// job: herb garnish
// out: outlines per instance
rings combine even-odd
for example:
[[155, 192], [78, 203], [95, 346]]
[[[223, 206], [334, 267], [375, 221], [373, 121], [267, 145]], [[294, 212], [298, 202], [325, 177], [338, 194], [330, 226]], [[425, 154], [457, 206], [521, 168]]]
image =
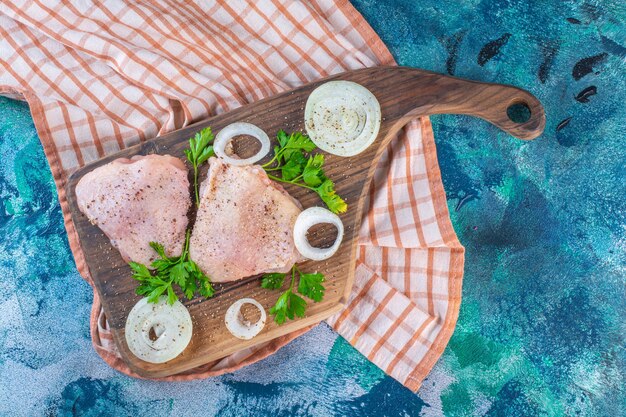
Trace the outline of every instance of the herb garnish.
[[189, 139], [189, 149], [185, 150], [185, 153], [189, 162], [193, 165], [194, 171], [194, 185], [196, 206], [199, 206], [198, 177], [198, 169], [200, 165], [208, 160], [211, 156], [215, 155], [213, 148], [213, 146], [208, 145], [213, 141], [214, 136], [210, 127], [207, 127], [196, 133], [195, 137]]
[[181, 255], [177, 257], [168, 257], [165, 253], [163, 246], [156, 242], [150, 242], [150, 246], [160, 255], [151, 265], [155, 271], [150, 271], [145, 265], [134, 262], [128, 262], [133, 272], [132, 277], [141, 283], [136, 290], [136, 294], [148, 297], [148, 302], [156, 303], [161, 295], [167, 291], [167, 301], [171, 306], [179, 299], [174, 290], [173, 285], [177, 284], [188, 299], [192, 299], [197, 291], [202, 297], [211, 298], [214, 294], [214, 290], [209, 279], [189, 257], [189, 242], [190, 234], [189, 229], [186, 234], [185, 246]]
[[[270, 310], [270, 314], [272, 314], [276, 323], [280, 325], [284, 323], [287, 318], [293, 320], [296, 316], [301, 318], [304, 317], [307, 304], [305, 300], [294, 292], [294, 286], [297, 273], [299, 277], [299, 283], [297, 288], [297, 292], [302, 295], [311, 299], [315, 302], [321, 301], [324, 297], [325, 289], [322, 283], [324, 280], [324, 275], [320, 273], [306, 274], [301, 272], [295, 264], [291, 271], [291, 280], [289, 288], [280, 296], [275, 304]], [[262, 276], [261, 287], [267, 289], [280, 289], [283, 285], [287, 274], [283, 273], [269, 273]]]
[[[344, 213], [347, 209], [347, 203], [335, 192], [333, 181], [327, 178], [322, 168], [324, 163], [324, 154], [319, 154], [306, 156], [304, 155], [316, 149], [316, 145], [305, 135], [300, 132], [294, 132], [289, 135], [281, 129], [277, 134], [278, 145], [274, 147], [274, 157], [268, 162], [262, 166], [270, 178], [276, 181], [292, 184], [315, 191], [333, 213]], [[281, 177], [274, 176], [280, 170]]]

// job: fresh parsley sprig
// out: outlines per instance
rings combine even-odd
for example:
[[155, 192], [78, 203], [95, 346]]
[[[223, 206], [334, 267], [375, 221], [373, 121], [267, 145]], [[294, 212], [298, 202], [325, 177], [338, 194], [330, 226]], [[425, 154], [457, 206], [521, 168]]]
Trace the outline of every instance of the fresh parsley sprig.
[[[333, 213], [344, 213], [347, 209], [347, 204], [335, 191], [333, 181], [326, 177], [323, 169], [324, 159], [324, 154], [308, 155], [304, 154], [313, 151], [317, 147], [308, 137], [300, 132], [294, 132], [289, 135], [281, 129], [277, 134], [278, 145], [274, 147], [274, 155], [272, 159], [262, 166], [270, 178], [276, 181], [292, 184], [312, 190], [316, 192]], [[280, 178], [276, 175], [280, 171]]]
[[[291, 271], [291, 279], [289, 288], [281, 294], [274, 306], [270, 310], [270, 314], [272, 314], [276, 323], [280, 325], [284, 323], [287, 318], [293, 320], [296, 316], [302, 318], [305, 314], [307, 302], [294, 291], [294, 287], [296, 278], [296, 273], [299, 278], [299, 283], [297, 289], [298, 293], [316, 302], [320, 301], [324, 298], [325, 289], [322, 283], [324, 280], [324, 275], [320, 273], [306, 274], [301, 272], [295, 264]], [[283, 273], [269, 273], [263, 275], [261, 283], [261, 288], [277, 290], [283, 287], [287, 274]]]
[[214, 147], [209, 144], [213, 142], [214, 136], [210, 127], [207, 127], [196, 133], [194, 137], [189, 139], [189, 149], [184, 150], [188, 160], [192, 165], [194, 169], [194, 185], [196, 206], [199, 206], [198, 177], [198, 170], [199, 166], [208, 160], [211, 156], [215, 155], [213, 148]]
[[206, 299], [214, 296], [214, 290], [209, 279], [189, 257], [189, 244], [190, 232], [187, 231], [184, 249], [181, 255], [177, 257], [169, 257], [165, 254], [164, 247], [156, 242], [150, 242], [150, 246], [156, 251], [159, 256], [151, 265], [155, 271], [150, 271], [145, 265], [134, 262], [128, 262], [133, 272], [132, 277], [141, 283], [136, 290], [136, 294], [148, 297], [148, 302], [156, 303], [161, 295], [167, 292], [167, 302], [172, 306], [178, 299], [173, 286], [177, 284], [188, 299], [192, 299], [197, 292]]

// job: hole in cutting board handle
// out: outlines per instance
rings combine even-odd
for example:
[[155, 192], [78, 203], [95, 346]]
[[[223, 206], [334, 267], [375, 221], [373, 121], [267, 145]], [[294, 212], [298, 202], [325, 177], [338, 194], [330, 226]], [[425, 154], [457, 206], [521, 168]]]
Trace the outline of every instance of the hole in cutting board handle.
[[531, 109], [530, 109], [529, 105], [524, 102], [517, 102], [510, 105], [507, 109], [507, 115], [510, 121], [517, 123], [525, 123], [529, 121], [532, 115]]

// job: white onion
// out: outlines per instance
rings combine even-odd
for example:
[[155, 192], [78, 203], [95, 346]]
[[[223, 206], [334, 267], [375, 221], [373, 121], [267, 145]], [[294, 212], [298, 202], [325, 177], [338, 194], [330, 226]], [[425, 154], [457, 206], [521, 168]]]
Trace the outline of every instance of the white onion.
[[371, 145], [378, 135], [382, 118], [380, 104], [374, 95], [367, 89], [359, 84], [348, 81], [330, 81], [319, 86], [310, 95], [305, 106], [305, 126], [309, 137], [319, 148], [329, 153], [344, 157], [357, 155]]
[[[149, 363], [161, 363], [166, 362], [176, 357], [185, 350], [192, 337], [192, 322], [191, 317], [187, 309], [181, 302], [177, 301], [172, 305], [167, 304], [167, 297], [161, 296], [157, 303], [148, 303], [146, 298], [141, 299], [131, 310], [126, 321], [125, 334], [127, 343], [131, 352], [139, 358]], [[150, 337], [151, 328], [157, 338], [153, 341]]]
[[[297, 218], [294, 227], [294, 241], [296, 248], [303, 257], [313, 260], [319, 261], [327, 259], [336, 253], [342, 241], [344, 230], [342, 221], [337, 215], [326, 209], [321, 207], [311, 207], [301, 212]], [[317, 224], [326, 224], [326, 223], [334, 225], [337, 230], [337, 238], [331, 247], [327, 248], [317, 248], [312, 246], [307, 239], [307, 233], [310, 228]]]
[[[224, 127], [216, 136], [213, 146], [215, 154], [230, 164], [240, 166], [254, 164], [263, 158], [270, 150], [270, 140], [267, 134], [261, 129], [253, 124], [242, 122], [236, 122]], [[243, 159], [231, 156], [226, 153], [226, 149], [234, 137], [239, 135], [247, 135], [255, 137], [261, 144], [260, 150], [254, 155], [248, 158]]]
[[[228, 330], [236, 337], [243, 340], [249, 340], [259, 334], [264, 327], [266, 320], [266, 314], [262, 305], [252, 298], [243, 298], [232, 304], [228, 309], [225, 316], [225, 323]], [[241, 309], [244, 304], [251, 304], [258, 308], [262, 314], [260, 318], [255, 324], [245, 320], [241, 312]]]

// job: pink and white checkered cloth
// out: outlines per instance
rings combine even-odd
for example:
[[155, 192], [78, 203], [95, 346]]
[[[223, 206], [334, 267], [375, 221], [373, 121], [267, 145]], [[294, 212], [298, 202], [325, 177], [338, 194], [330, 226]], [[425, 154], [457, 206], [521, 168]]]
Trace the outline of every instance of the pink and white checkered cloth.
[[[69, 214], [64, 187], [69, 174], [79, 167], [124, 148], [211, 116], [335, 73], [371, 66], [393, 64], [393, 58], [379, 38], [347, 0], [279, 0], [211, 2], [163, 0], [139, 3], [125, 2], [17, 0], [0, 3], [0, 94], [27, 101], [56, 182], [69, 240], [79, 270], [88, 282], [92, 282]], [[460, 303], [464, 252], [451, 227], [430, 124], [426, 118], [411, 122], [389, 146], [381, 160], [371, 187], [368, 211], [362, 227], [355, 283], [347, 308], [327, 321], [362, 353], [391, 376], [416, 391], [446, 346], [456, 323]], [[175, 376], [169, 380], [193, 379], [229, 372], [264, 358], [307, 330], [305, 329]], [[124, 373], [133, 374], [121, 360], [101, 310], [98, 294], [94, 292], [91, 326], [94, 347], [107, 363]]]

